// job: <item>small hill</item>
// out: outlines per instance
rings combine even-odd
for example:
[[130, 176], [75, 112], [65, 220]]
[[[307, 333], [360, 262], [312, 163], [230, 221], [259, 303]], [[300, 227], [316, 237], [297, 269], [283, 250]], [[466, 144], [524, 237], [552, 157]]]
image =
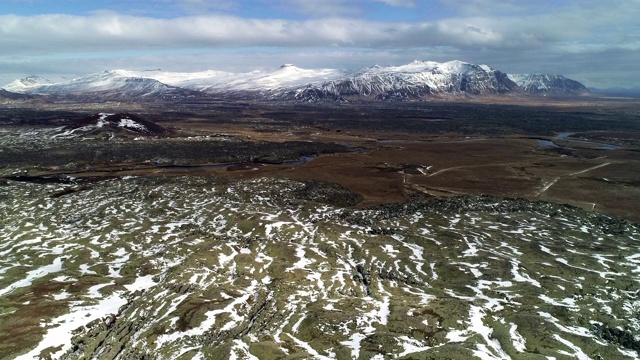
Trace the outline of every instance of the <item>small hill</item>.
[[160, 125], [134, 114], [126, 113], [117, 113], [113, 114], [105, 113], [98, 113], [75, 121], [71, 124], [64, 127], [62, 132], [56, 137], [72, 137], [90, 135], [97, 135], [105, 133], [128, 135], [155, 136], [162, 136], [167, 134], [168, 130]]

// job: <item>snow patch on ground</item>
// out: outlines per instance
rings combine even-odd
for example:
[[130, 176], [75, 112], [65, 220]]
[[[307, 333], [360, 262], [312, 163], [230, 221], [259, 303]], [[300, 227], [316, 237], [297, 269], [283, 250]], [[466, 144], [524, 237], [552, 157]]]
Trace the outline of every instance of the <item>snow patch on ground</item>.
[[36, 348], [32, 350], [28, 353], [17, 357], [16, 360], [30, 360], [36, 358], [42, 350], [51, 347], [61, 347], [61, 349], [52, 354], [52, 358], [60, 358], [62, 354], [71, 348], [72, 331], [92, 321], [103, 317], [110, 314], [118, 314], [118, 310], [121, 306], [126, 304], [127, 300], [122, 297], [120, 293], [113, 293], [100, 301], [94, 305], [84, 306], [72, 308], [70, 313], [61, 316], [44, 325], [47, 329], [47, 332]]

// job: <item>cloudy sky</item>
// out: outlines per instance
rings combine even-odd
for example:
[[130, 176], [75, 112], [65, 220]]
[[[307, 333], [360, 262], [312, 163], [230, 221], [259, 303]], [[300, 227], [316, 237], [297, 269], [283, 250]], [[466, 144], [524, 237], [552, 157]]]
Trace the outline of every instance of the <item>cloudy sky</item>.
[[241, 71], [276, 69], [281, 63], [292, 63], [305, 68], [339, 68], [354, 69], [375, 64], [398, 65], [418, 60], [448, 61], [456, 59], [474, 63], [484, 63], [505, 72], [516, 73], [526, 72], [563, 74], [594, 87], [640, 87], [640, 0], [274, 0], [0, 0], [0, 78], [1, 86], [17, 77], [35, 75], [72, 77], [109, 69], [161, 69], [173, 71], [199, 71], [207, 69]]

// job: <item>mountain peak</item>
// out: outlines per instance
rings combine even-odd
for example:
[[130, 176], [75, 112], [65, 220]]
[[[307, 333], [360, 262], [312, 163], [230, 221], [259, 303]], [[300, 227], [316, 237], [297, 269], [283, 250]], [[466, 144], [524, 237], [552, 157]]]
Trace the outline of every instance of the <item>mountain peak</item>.
[[484, 64], [482, 64], [478, 66], [483, 69], [485, 72], [489, 72], [494, 71], [494, 69], [488, 65]]
[[451, 61], [445, 62], [440, 64], [440, 67], [453, 70], [456, 71], [460, 71], [467, 70], [470, 68], [476, 66], [474, 65], [463, 61], [457, 60], [453, 60]]

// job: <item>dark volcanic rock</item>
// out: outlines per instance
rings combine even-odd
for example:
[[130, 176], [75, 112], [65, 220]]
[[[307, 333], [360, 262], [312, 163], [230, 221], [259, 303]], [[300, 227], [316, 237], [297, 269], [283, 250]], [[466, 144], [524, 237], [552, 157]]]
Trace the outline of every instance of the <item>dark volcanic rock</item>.
[[155, 123], [145, 119], [137, 115], [129, 113], [119, 113], [113, 114], [99, 113], [75, 121], [63, 129], [68, 133], [72, 133], [78, 131], [83, 131], [93, 133], [103, 131], [121, 131], [123, 130], [147, 136], [159, 136], [168, 133], [167, 129]]

